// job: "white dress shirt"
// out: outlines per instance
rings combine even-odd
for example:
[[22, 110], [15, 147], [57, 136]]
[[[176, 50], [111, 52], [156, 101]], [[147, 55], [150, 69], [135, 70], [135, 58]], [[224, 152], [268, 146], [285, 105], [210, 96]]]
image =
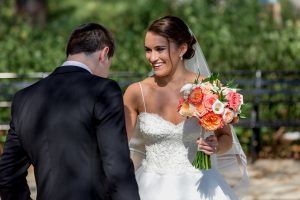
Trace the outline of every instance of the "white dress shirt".
[[69, 61], [65, 61], [61, 66], [75, 66], [85, 69], [91, 73], [92, 73], [92, 72], [88, 66], [80, 62], [76, 61], [68, 60]]

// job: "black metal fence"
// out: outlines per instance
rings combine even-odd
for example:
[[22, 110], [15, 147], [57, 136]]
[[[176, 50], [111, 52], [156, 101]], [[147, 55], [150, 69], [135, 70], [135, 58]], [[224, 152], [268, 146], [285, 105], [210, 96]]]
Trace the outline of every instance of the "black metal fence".
[[[288, 71], [282, 70], [278, 71], [254, 70], [236, 70], [232, 71], [219, 72], [221, 80], [226, 81], [233, 80], [241, 90], [241, 92], [244, 96], [244, 100], [247, 104], [246, 112], [247, 118], [240, 120], [236, 126], [252, 130], [252, 134], [249, 143], [250, 151], [252, 160], [256, 160], [261, 147], [261, 132], [262, 128], [272, 128], [277, 129], [281, 127], [287, 127], [299, 130], [300, 128], [300, 70]], [[18, 90], [30, 85], [40, 79], [47, 76], [50, 73], [32, 73], [23, 75], [12, 73], [0, 73], [0, 132], [2, 131], [3, 138], [5, 139], [5, 134], [9, 127], [10, 107], [13, 94]], [[131, 83], [138, 81], [146, 77], [148, 75], [128, 72], [113, 72], [110, 77], [118, 82], [123, 90]]]

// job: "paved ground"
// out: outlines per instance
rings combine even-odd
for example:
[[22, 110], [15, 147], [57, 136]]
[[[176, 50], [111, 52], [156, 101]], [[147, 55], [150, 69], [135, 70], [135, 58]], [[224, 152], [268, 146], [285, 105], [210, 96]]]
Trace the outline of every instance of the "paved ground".
[[242, 200], [300, 200], [300, 161], [290, 160], [259, 160], [253, 165], [249, 165], [248, 169], [251, 180], [250, 181], [250, 186], [248, 195]]
[[[259, 160], [254, 164], [248, 166], [248, 169], [250, 177], [250, 186], [248, 195], [242, 200], [300, 200], [300, 161], [290, 160]], [[36, 190], [35, 187], [35, 183], [32, 171], [30, 168], [29, 172], [28, 179], [32, 193], [32, 198], [35, 199]]]

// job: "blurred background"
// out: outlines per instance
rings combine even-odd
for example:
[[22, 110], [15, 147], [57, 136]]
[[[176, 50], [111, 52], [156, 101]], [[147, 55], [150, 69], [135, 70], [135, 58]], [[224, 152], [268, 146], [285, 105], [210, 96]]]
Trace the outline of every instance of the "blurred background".
[[[96, 22], [102, 24], [112, 31], [116, 39], [117, 50], [113, 60], [110, 78], [117, 80], [124, 90], [131, 82], [145, 78], [150, 70], [145, 58], [144, 47], [144, 38], [147, 27], [153, 20], [168, 14], [175, 15], [185, 20], [198, 39], [208, 63], [213, 72], [218, 72], [224, 81], [233, 80], [242, 90], [247, 105], [245, 111], [247, 118], [240, 121], [236, 128], [237, 133], [249, 161], [249, 173], [252, 180], [250, 187], [250, 192], [246, 199], [300, 199], [299, 183], [300, 177], [295, 176], [300, 169], [300, 11], [300, 0], [145, 0], [81, 0], [14, 0], [8, 1], [0, 0], [0, 154], [7, 134], [10, 117], [10, 105], [13, 95], [16, 91], [33, 83], [41, 78], [46, 76], [65, 60], [65, 48], [70, 32], [80, 24], [88, 22]], [[275, 185], [268, 184], [275, 181]]]

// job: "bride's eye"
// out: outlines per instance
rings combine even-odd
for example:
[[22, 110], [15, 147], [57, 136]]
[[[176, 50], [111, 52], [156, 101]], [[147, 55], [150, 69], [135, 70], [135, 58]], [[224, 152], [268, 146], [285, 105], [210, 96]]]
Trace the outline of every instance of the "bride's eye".
[[163, 47], [158, 47], [157, 46], [156, 51], [161, 52], [165, 50], [167, 48]]

